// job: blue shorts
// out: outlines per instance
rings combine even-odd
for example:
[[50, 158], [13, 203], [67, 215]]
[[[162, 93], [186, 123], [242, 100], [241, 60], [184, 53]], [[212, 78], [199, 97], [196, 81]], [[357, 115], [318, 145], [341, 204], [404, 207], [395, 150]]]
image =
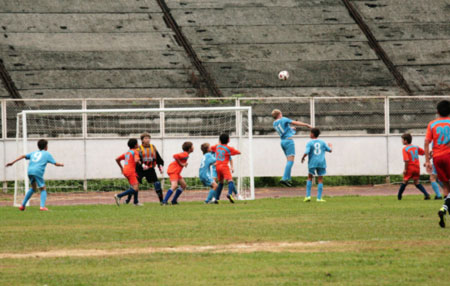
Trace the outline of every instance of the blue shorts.
[[309, 168], [309, 174], [313, 175], [314, 176], [322, 176], [326, 175], [326, 168]]
[[287, 157], [290, 156], [295, 156], [295, 144], [293, 140], [291, 139], [284, 139], [286, 140], [281, 140], [281, 146], [284, 152]]
[[45, 186], [45, 182], [43, 178], [38, 176], [32, 175], [28, 175], [30, 183], [31, 184], [35, 182], [36, 182], [37, 186], [40, 188], [46, 187]]
[[213, 180], [210, 176], [201, 176], [200, 179], [204, 186], [206, 186], [210, 187], [214, 181]]

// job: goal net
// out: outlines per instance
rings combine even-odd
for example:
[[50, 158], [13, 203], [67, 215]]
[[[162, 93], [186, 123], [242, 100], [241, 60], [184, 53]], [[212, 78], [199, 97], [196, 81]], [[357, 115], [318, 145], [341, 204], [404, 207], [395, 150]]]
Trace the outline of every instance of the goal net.
[[[72, 192], [116, 192], [124, 190], [129, 185], [115, 162], [115, 158], [127, 151], [127, 142], [130, 137], [140, 140], [140, 134], [146, 132], [151, 135], [151, 142], [156, 148], [164, 161], [164, 173], [156, 172], [164, 187], [162, 191], [166, 192], [170, 184], [166, 171], [167, 167], [173, 160], [173, 155], [182, 152], [181, 145], [186, 141], [192, 141], [195, 151], [189, 155], [188, 166], [181, 172], [188, 185], [187, 191], [197, 191], [194, 196], [199, 199], [206, 196], [208, 187], [203, 186], [198, 178], [200, 165], [203, 154], [200, 148], [202, 143], [218, 144], [220, 134], [227, 133], [230, 137], [229, 145], [241, 151], [241, 155], [233, 156], [234, 176], [239, 199], [255, 199], [254, 193], [252, 135], [252, 107], [201, 107], [197, 108], [158, 108], [59, 110], [25, 110], [17, 115], [16, 138], [17, 156], [37, 150], [37, 142], [40, 138], [49, 140], [48, 149], [56, 161], [66, 164], [62, 169], [49, 164], [44, 175], [47, 191], [51, 193]], [[29, 186], [27, 171], [28, 161], [22, 160], [15, 165], [15, 182], [14, 205], [20, 205]], [[145, 181], [140, 187], [141, 191], [153, 189], [153, 184], [149, 184]], [[90, 203], [101, 203], [95, 200]]]

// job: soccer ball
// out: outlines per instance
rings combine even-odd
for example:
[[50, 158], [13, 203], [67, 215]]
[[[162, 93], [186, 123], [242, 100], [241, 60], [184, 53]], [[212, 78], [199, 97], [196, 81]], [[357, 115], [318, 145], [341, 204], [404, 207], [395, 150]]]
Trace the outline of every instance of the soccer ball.
[[289, 72], [287, 71], [280, 71], [278, 75], [279, 80], [285, 81], [286, 80], [289, 78]]

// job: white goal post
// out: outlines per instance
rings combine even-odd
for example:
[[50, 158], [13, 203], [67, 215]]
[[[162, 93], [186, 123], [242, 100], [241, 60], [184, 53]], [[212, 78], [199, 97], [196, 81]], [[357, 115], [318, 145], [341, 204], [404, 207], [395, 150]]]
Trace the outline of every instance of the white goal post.
[[[239, 196], [243, 199], [255, 199], [254, 185], [252, 108], [245, 106], [231, 107], [149, 108], [105, 109], [25, 110], [17, 114], [16, 137], [17, 155], [25, 154], [36, 149], [36, 140], [41, 139], [49, 139], [49, 151], [57, 161], [65, 163], [65, 168], [56, 168], [48, 167], [44, 179], [48, 181], [81, 180], [86, 184], [89, 180], [122, 179], [113, 159], [126, 151], [126, 143], [129, 138], [139, 139], [140, 133], [147, 132], [151, 134], [151, 140], [165, 161], [165, 169], [172, 161], [172, 155], [181, 152], [181, 142], [190, 141], [194, 142], [194, 152], [190, 156], [187, 169], [182, 172], [183, 177], [195, 179], [198, 175], [199, 163], [203, 155], [199, 145], [203, 143], [217, 144], [221, 133], [230, 134], [230, 145], [241, 151], [241, 155], [233, 157], [236, 185]], [[28, 161], [16, 163], [14, 195], [14, 205], [19, 205], [29, 185], [27, 170]], [[94, 187], [85, 185], [84, 190], [97, 191]], [[190, 187], [196, 189], [202, 188], [199, 184]], [[48, 191], [52, 192], [52, 187], [47, 184]]]

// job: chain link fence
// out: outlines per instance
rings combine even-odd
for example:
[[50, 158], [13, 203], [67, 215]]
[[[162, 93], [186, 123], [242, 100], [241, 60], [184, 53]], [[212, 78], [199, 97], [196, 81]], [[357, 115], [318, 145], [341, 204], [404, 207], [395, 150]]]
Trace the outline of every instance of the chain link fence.
[[[0, 115], [1, 119], [0, 137], [4, 139], [16, 138], [16, 115], [23, 110], [112, 109], [139, 108], [163, 108], [251, 106], [253, 110], [253, 134], [257, 136], [276, 136], [271, 115], [272, 109], [280, 109], [286, 117], [311, 124], [319, 128], [327, 135], [393, 135], [407, 132], [419, 135], [424, 134], [428, 122], [436, 117], [436, 104], [441, 100], [450, 98], [450, 96], [416, 96], [412, 97], [344, 97], [340, 98], [330, 97], [302, 98], [294, 97], [273, 98], [269, 97], [259, 98], [196, 98], [102, 99], [74, 99], [17, 100], [7, 99], [1, 101]], [[80, 138], [84, 136], [91, 138], [127, 137], [140, 135], [144, 130], [156, 137], [171, 136], [188, 136], [201, 131], [201, 135], [216, 135], [226, 131], [235, 136], [239, 132], [245, 134], [248, 130], [240, 130], [238, 122], [244, 122], [241, 128], [246, 129], [248, 119], [228, 115], [224, 119], [217, 113], [214, 118], [210, 116], [205, 117], [196, 113], [184, 114], [182, 118], [175, 111], [163, 115], [139, 113], [140, 114], [118, 113], [113, 114], [61, 115], [53, 115], [41, 116], [30, 122], [29, 131], [30, 138]], [[205, 131], [201, 128], [205, 120], [217, 120], [217, 128]], [[299, 128], [297, 134], [307, 136], [308, 130]], [[183, 132], [179, 132], [179, 126], [183, 126]]]

